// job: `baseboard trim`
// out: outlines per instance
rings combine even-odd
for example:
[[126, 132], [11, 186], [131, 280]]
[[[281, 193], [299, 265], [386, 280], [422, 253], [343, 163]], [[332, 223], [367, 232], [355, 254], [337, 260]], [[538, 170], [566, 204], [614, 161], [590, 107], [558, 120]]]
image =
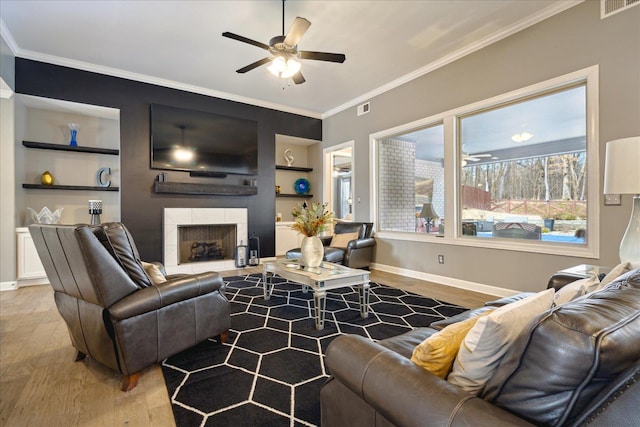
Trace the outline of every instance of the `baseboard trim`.
[[21, 279], [18, 280], [17, 283], [18, 288], [26, 287], [31, 286], [48, 285], [49, 281], [47, 277], [42, 277], [44, 278]]
[[4, 282], [0, 282], [0, 292], [3, 291], [15, 290], [18, 288], [17, 283], [16, 281], [8, 281]]
[[520, 291], [492, 286], [453, 278], [413, 270], [405, 269], [393, 266], [375, 263], [371, 263], [371, 268], [381, 271], [436, 283], [442, 285], [449, 286], [462, 289], [500, 297], [511, 296], [520, 293]]

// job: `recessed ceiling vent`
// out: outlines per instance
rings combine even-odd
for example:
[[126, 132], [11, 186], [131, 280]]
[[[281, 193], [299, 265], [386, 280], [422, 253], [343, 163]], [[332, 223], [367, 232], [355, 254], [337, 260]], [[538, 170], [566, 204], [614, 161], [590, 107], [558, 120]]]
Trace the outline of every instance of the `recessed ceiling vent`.
[[357, 116], [360, 116], [366, 114], [370, 111], [370, 102], [365, 102], [367, 103], [362, 104], [357, 107]]
[[605, 18], [630, 8], [634, 6], [640, 5], [640, 0], [601, 0], [601, 19]]

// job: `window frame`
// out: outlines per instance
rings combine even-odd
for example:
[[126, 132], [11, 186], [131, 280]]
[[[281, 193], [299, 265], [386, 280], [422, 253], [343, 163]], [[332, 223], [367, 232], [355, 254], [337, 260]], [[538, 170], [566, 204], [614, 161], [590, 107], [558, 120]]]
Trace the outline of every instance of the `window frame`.
[[[370, 212], [376, 227], [376, 237], [383, 239], [412, 241], [548, 254], [592, 258], [599, 258], [600, 237], [599, 222], [601, 173], [599, 155], [599, 67], [595, 65], [590, 67], [547, 80], [457, 108], [408, 123], [374, 133], [369, 135], [370, 191]], [[588, 235], [585, 244], [577, 245], [573, 243], [543, 242], [520, 239], [478, 239], [462, 235], [461, 228], [462, 216], [460, 183], [461, 179], [461, 145], [458, 126], [460, 118], [510, 103], [522, 102], [529, 98], [564, 89], [584, 83], [586, 90], [586, 125], [587, 181], [587, 213]], [[444, 126], [444, 153], [445, 207], [447, 213], [447, 224], [444, 235], [389, 231], [379, 231], [378, 183], [378, 140], [387, 138], [440, 123]]]

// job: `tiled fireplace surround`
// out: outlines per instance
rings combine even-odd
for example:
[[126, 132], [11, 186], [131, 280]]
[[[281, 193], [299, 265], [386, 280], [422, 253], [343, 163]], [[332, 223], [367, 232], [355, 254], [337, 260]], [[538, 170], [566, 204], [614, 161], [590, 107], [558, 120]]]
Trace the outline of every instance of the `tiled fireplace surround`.
[[218, 271], [231, 270], [235, 268], [235, 263], [233, 259], [199, 262], [195, 262], [179, 264], [178, 235], [178, 226], [207, 225], [236, 225], [236, 246], [242, 242], [247, 243], [248, 239], [248, 216], [246, 208], [165, 208], [163, 216], [164, 265], [168, 274], [184, 273], [189, 274], [210, 271]]

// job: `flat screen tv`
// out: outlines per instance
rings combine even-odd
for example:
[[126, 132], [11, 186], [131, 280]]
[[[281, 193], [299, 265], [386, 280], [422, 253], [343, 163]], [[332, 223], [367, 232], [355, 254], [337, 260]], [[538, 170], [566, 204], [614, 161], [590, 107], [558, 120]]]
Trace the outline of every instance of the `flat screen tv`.
[[256, 121], [156, 104], [151, 104], [151, 169], [187, 171], [197, 173], [231, 174], [254, 175], [258, 174], [258, 134]]

